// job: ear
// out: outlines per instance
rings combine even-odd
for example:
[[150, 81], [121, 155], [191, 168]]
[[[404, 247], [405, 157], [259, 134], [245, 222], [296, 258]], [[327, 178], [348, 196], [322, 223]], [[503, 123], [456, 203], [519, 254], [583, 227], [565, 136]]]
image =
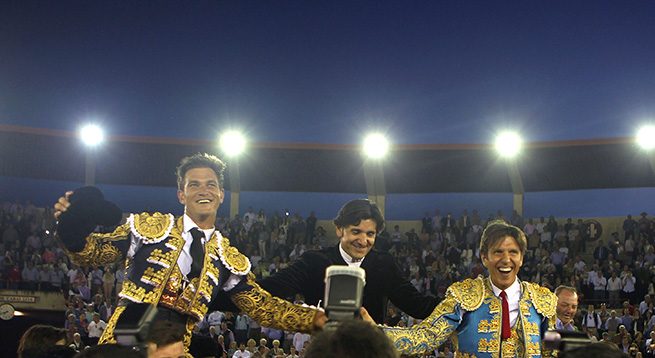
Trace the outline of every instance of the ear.
[[343, 228], [337, 227], [335, 229], [336, 235], [340, 240], [341, 238], [342, 237], [344, 232]]
[[[186, 198], [184, 192], [182, 190], [178, 190], [177, 193], [178, 200], [182, 205], [186, 205]], [[222, 203], [222, 198], [221, 201]]]
[[482, 262], [483, 266], [486, 268], [488, 268], [488, 261], [489, 261], [487, 256], [486, 254], [482, 254], [480, 255]]
[[224, 199], [225, 195], [225, 192], [223, 187], [220, 188], [219, 199], [219, 203], [222, 204], [223, 204]]

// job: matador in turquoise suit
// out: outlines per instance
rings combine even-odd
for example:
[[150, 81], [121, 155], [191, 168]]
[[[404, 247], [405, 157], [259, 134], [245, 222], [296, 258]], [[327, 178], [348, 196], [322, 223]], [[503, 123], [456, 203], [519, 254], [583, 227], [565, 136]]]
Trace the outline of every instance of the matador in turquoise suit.
[[542, 338], [546, 330], [553, 328], [555, 321], [557, 298], [550, 290], [533, 283], [521, 282], [517, 277], [527, 245], [525, 235], [520, 229], [501, 221], [494, 221], [489, 224], [483, 233], [480, 246], [481, 260], [490, 273], [488, 278], [479, 277], [455, 283], [448, 288], [445, 299], [436, 307], [429, 317], [416, 326], [408, 328], [382, 326], [384, 331], [392, 340], [396, 348], [403, 354], [421, 354], [435, 350], [448, 339], [451, 339], [456, 357], [550, 357], [553, 353], [543, 349]]

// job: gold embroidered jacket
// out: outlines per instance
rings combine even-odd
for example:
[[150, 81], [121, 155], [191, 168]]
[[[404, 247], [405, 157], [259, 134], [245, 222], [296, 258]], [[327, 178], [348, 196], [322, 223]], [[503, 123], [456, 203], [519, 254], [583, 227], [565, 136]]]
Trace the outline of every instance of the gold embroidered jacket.
[[[316, 311], [308, 307], [294, 305], [284, 300], [273, 297], [255, 283], [249, 260], [216, 231], [205, 245], [205, 256], [201, 275], [185, 285], [184, 277], [176, 264], [185, 242], [182, 237], [183, 227], [183, 218], [176, 219], [170, 214], [131, 214], [126, 223], [116, 228], [113, 232], [104, 234], [93, 233], [86, 238], [86, 244], [80, 252], [67, 252], [72, 262], [80, 266], [106, 265], [116, 262], [125, 256], [132, 235], [139, 239], [143, 245], [126, 261], [126, 276], [120, 296], [124, 304], [128, 302], [155, 304], [171, 309], [188, 316], [186, 344], [188, 348], [192, 326], [207, 313], [211, 306], [227, 280], [232, 275], [242, 276], [242, 281], [229, 291], [232, 301], [245, 313], [265, 326], [286, 330], [307, 332], [311, 330]], [[117, 307], [100, 342], [113, 342], [113, 329], [125, 307]]]
[[392, 327], [382, 326], [385, 332], [392, 340], [396, 348], [403, 354], [421, 354], [436, 349], [449, 338], [453, 340], [453, 347], [457, 357], [534, 357], [551, 356], [551, 352], [543, 351], [541, 337], [546, 330], [552, 329], [555, 321], [556, 296], [548, 289], [532, 283], [521, 282], [521, 295], [519, 303], [519, 318], [512, 330], [512, 336], [508, 339], [500, 342], [502, 311], [500, 300], [494, 295], [488, 278], [479, 277], [455, 283], [448, 288], [445, 299], [438, 305], [430, 316], [418, 325], [410, 328]]

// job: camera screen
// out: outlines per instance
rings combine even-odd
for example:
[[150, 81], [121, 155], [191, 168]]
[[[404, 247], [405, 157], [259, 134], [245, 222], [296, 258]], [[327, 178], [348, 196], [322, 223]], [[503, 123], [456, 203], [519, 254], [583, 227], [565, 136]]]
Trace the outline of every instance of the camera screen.
[[344, 275], [339, 275], [337, 280], [334, 276], [330, 283], [328, 302], [329, 306], [353, 306], [357, 304], [358, 278], [356, 277]]

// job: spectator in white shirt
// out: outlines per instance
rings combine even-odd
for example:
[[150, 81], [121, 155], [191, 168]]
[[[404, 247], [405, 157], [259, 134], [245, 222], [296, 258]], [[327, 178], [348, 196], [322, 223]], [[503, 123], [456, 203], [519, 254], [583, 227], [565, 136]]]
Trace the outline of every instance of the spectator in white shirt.
[[622, 280], [613, 271], [611, 276], [607, 283], [607, 289], [609, 297], [609, 301], [610, 307], [618, 307], [620, 304], [620, 294], [623, 287]]
[[635, 288], [636, 278], [633, 276], [631, 271], [628, 271], [622, 281], [623, 286], [622, 290], [625, 296], [631, 304], [634, 304], [636, 300], [635, 293]]
[[87, 328], [89, 340], [88, 341], [90, 346], [94, 346], [97, 345], [99, 339], [106, 327], [106, 323], [100, 319], [99, 313], [93, 313], [93, 320], [89, 323]]

